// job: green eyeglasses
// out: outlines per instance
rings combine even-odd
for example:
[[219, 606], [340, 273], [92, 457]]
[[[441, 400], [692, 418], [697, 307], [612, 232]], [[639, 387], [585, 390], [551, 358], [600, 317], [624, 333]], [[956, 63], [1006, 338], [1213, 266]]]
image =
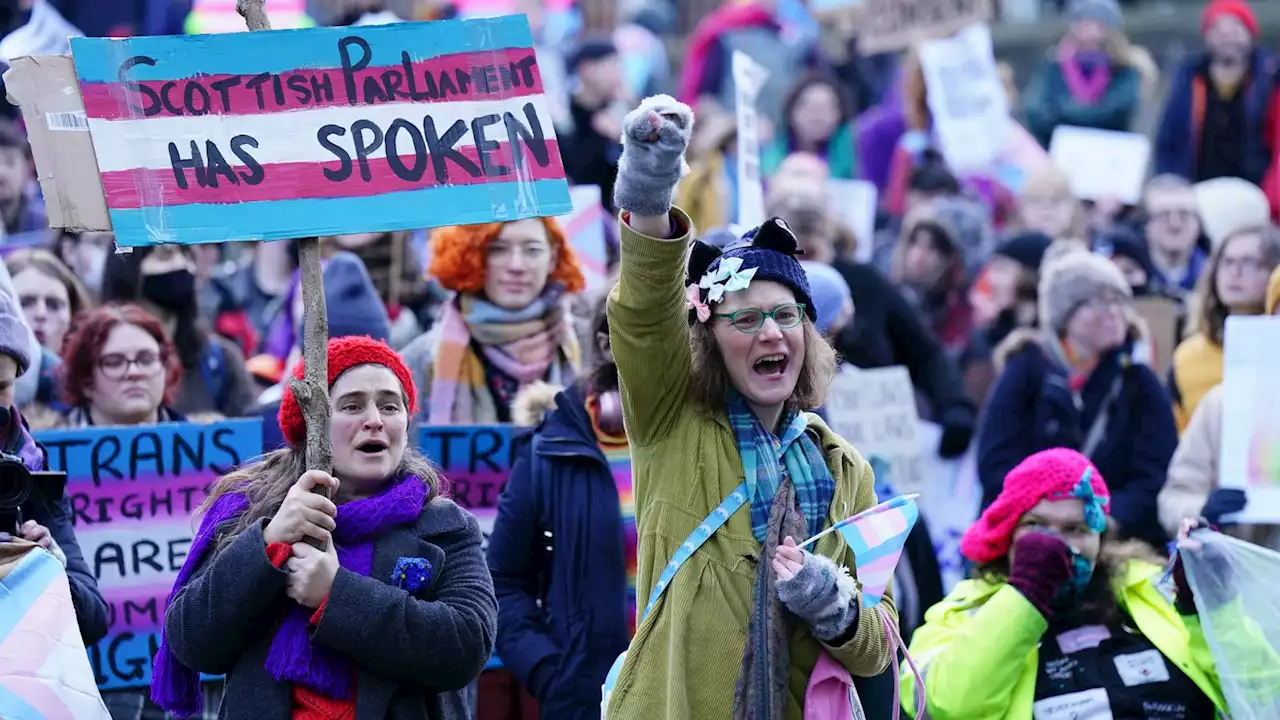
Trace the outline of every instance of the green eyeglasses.
[[806, 305], [798, 303], [792, 303], [778, 306], [768, 311], [757, 308], [747, 308], [731, 313], [716, 313], [714, 317], [727, 319], [736, 330], [745, 334], [754, 334], [762, 328], [766, 319], [772, 318], [780, 329], [789, 329], [797, 326], [803, 321]]

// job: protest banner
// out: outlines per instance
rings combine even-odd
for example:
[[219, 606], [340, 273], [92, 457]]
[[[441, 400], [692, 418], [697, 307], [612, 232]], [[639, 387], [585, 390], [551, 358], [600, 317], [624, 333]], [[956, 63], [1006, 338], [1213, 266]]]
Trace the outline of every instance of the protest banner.
[[609, 276], [606, 231], [608, 214], [603, 205], [601, 187], [596, 185], [579, 185], [571, 188], [570, 193], [573, 205], [573, 213], [557, 218], [570, 246], [575, 251], [586, 282], [586, 292], [592, 293], [605, 288]]
[[1068, 176], [1073, 196], [1085, 200], [1116, 199], [1128, 205], [1138, 205], [1146, 177], [1151, 148], [1150, 139], [1140, 133], [1124, 132], [1069, 126], [1058, 126], [1052, 135], [1049, 152], [1054, 164]]
[[921, 449], [917, 434], [918, 417], [913, 388], [908, 371], [901, 366], [863, 370], [845, 364], [838, 372], [829, 392], [826, 407], [830, 427], [865, 457], [877, 456], [891, 464], [894, 489], [899, 495], [922, 492]]
[[755, 105], [758, 94], [768, 77], [767, 71], [741, 51], [734, 51], [731, 62], [735, 89], [735, 108], [737, 124], [737, 177], [738, 211], [734, 223], [741, 231], [756, 227], [764, 222], [764, 208], [763, 183], [761, 174], [758, 114]]
[[512, 460], [512, 427], [508, 425], [482, 425], [478, 426], [456, 425], [424, 425], [419, 428], [418, 447], [447, 479], [448, 493], [458, 504], [476, 516], [485, 539], [486, 546], [496, 518], [499, 498], [511, 468]]
[[986, 22], [992, 15], [992, 0], [866, 0], [859, 6], [858, 43], [859, 52], [864, 55], [899, 51], [923, 40], [948, 36], [976, 23]]
[[943, 431], [940, 425], [922, 420], [916, 426], [922, 462], [918, 465], [924, 490], [917, 501], [928, 526], [943, 582], [944, 592], [948, 592], [967, 576], [966, 562], [960, 550], [960, 541], [964, 533], [978, 518], [983, 493], [976, 467], [976, 451], [973, 445], [959, 458], [948, 459], [940, 457], [937, 452]]
[[1280, 316], [1229, 316], [1225, 328], [1221, 439], [1218, 476], [1220, 487], [1245, 489], [1249, 502], [1243, 512], [1232, 518], [1230, 522], [1272, 524], [1280, 522], [1280, 378], [1275, 371], [1274, 359], [1280, 348]]
[[1011, 122], [1006, 91], [995, 63], [990, 29], [984, 24], [970, 26], [948, 38], [919, 43], [918, 52], [927, 90], [927, 101], [942, 154], [954, 169], [964, 172], [988, 170], [996, 166], [1008, 147]]
[[526, 18], [512, 16], [488, 19], [180, 37], [74, 38], [73, 56], [110, 218], [119, 246], [219, 242], [232, 238], [282, 239], [511, 220], [568, 213], [572, 206]]
[[[418, 448], [437, 467], [447, 480], [448, 495], [477, 518], [486, 548], [496, 520], [499, 499], [512, 465], [513, 427], [509, 425], [466, 426], [462, 425], [433, 426], [425, 425], [418, 429]], [[500, 669], [503, 665], [495, 652], [486, 665], [486, 670]]]
[[221, 475], [262, 452], [261, 419], [224, 421], [208, 424], [178, 423], [131, 427], [96, 427], [38, 432], [35, 438], [47, 448], [50, 470], [67, 473], [66, 492], [79, 545], [107, 604], [109, 629], [107, 637], [88, 649], [98, 687], [103, 690], [147, 686], [164, 619], [165, 601], [186, 557], [198, 520], [192, 516], [206, 496], [208, 487]]

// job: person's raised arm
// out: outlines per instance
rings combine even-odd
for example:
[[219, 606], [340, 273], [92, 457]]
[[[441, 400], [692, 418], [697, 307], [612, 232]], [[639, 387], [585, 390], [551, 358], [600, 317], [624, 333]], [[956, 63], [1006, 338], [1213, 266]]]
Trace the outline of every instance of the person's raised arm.
[[684, 285], [686, 254], [692, 226], [684, 212], [672, 209], [672, 195], [685, 167], [684, 155], [693, 126], [692, 110], [666, 95], [646, 99], [624, 119], [623, 153], [615, 189], [615, 204], [622, 212], [619, 279], [608, 300], [611, 349], [617, 362], [625, 422], [631, 444], [641, 446], [652, 442], [669, 431], [685, 399], [692, 362]]

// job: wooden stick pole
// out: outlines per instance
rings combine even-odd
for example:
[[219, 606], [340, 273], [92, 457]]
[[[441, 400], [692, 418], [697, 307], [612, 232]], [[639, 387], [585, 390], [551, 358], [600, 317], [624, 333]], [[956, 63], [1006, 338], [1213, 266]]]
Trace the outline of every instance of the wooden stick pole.
[[[304, 314], [303, 352], [305, 372], [303, 380], [289, 379], [290, 384], [304, 417], [307, 434], [305, 454], [307, 468], [332, 473], [332, 454], [330, 442], [330, 413], [328, 391], [328, 370], [327, 351], [328, 337], [327, 316], [318, 237], [298, 239]], [[249, 31], [271, 30], [270, 23], [265, 10], [265, 0], [237, 0], [237, 12], [244, 18]], [[330, 488], [317, 486], [314, 491], [330, 498]], [[323, 550], [322, 542], [307, 537], [308, 543]]]

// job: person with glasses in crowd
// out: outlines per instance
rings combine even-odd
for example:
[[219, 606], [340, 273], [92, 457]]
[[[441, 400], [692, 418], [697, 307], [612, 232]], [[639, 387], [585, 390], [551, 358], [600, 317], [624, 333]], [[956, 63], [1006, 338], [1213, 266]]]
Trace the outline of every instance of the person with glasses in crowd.
[[978, 435], [977, 466], [984, 492], [983, 509], [995, 502], [1013, 468], [1035, 452], [1057, 447], [1077, 449], [1108, 479], [1111, 492], [1110, 515], [1122, 538], [1140, 539], [1162, 550], [1168, 539], [1157, 518], [1157, 498], [1177, 442], [1177, 430], [1161, 383], [1150, 367], [1134, 360], [1133, 349], [1139, 331], [1131, 309], [1132, 291], [1121, 271], [1107, 258], [1080, 249], [1046, 263], [1039, 290], [1039, 329], [1014, 331], [996, 351], [996, 363], [1001, 372], [988, 398]]

